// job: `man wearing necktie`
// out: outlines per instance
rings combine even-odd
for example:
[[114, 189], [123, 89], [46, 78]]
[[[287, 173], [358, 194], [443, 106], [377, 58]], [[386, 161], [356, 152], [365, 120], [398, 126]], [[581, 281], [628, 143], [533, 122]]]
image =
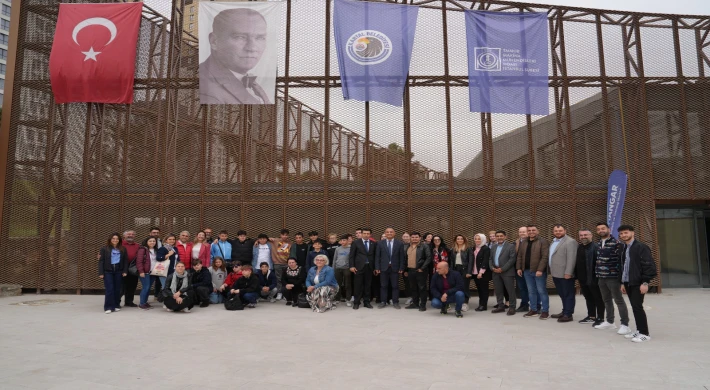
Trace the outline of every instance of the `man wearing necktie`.
[[498, 230], [495, 235], [496, 241], [491, 250], [491, 257], [489, 261], [489, 267], [492, 271], [493, 283], [498, 306], [491, 313], [501, 313], [506, 311], [504, 304], [504, 291], [507, 291], [510, 297], [510, 306], [507, 311], [507, 315], [515, 315], [515, 309], [516, 299], [514, 285], [516, 257], [515, 245], [511, 243], [506, 242], [506, 231]]
[[353, 242], [349, 255], [349, 262], [350, 270], [354, 275], [354, 298], [353, 309], [358, 310], [362, 299], [363, 305], [367, 308], [373, 308], [370, 303], [373, 273], [376, 250], [376, 243], [370, 241], [371, 229], [367, 228], [363, 228], [361, 238]]
[[382, 301], [377, 308], [383, 308], [387, 306], [386, 298], [388, 294], [388, 290], [391, 289], [393, 305], [394, 309], [400, 309], [399, 300], [399, 275], [403, 273], [406, 266], [404, 259], [404, 244], [400, 241], [395, 239], [395, 231], [391, 226], [385, 229], [385, 239], [381, 240], [376, 246], [375, 267], [375, 274], [380, 275], [380, 296]]
[[224, 10], [215, 16], [213, 23], [213, 30], [209, 35], [210, 56], [199, 65], [200, 89], [200, 104], [273, 104], [272, 99], [258, 83], [255, 76], [249, 73], [259, 62], [266, 48], [267, 40], [267, 24], [265, 18], [256, 10], [241, 8]]

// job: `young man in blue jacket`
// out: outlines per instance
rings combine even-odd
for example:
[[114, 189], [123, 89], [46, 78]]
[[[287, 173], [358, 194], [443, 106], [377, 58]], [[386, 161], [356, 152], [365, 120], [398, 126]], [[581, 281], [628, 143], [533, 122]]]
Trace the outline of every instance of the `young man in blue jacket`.
[[257, 273], [259, 280], [259, 285], [260, 289], [259, 291], [261, 299], [268, 299], [272, 303], [276, 301], [275, 297], [277, 293], [277, 281], [274, 272], [270, 268], [268, 262], [262, 262], [260, 265], [260, 272]]
[[459, 272], [454, 270], [450, 270], [447, 262], [441, 262], [437, 265], [436, 274], [431, 278], [432, 308], [441, 308], [441, 314], [447, 314], [448, 307], [451, 303], [455, 303], [455, 314], [457, 318], [462, 318], [462, 307], [465, 300], [464, 285], [463, 279]]

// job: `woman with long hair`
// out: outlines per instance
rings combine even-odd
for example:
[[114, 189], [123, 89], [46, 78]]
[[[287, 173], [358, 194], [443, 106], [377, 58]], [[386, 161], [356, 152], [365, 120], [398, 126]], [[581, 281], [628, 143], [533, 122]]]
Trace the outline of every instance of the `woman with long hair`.
[[149, 275], [157, 263], [157, 239], [154, 237], [148, 237], [142, 244], [138, 251], [136, 259], [136, 263], [139, 274], [139, 279], [141, 283], [140, 301], [139, 308], [146, 310], [152, 308], [148, 301], [150, 290], [150, 288], [158, 277]]
[[438, 235], [433, 235], [431, 242], [432, 256], [433, 266], [433, 270], [432, 274], [436, 273], [437, 265], [441, 262], [449, 262], [449, 252], [447, 248], [443, 238]]
[[211, 267], [209, 267], [209, 271], [212, 277], [213, 292], [210, 295], [210, 303], [214, 304], [223, 303], [224, 299], [222, 294], [219, 289], [225, 282], [227, 276], [227, 272], [226, 267], [222, 258], [216, 255], [213, 262]]
[[452, 268], [461, 274], [464, 279], [465, 285], [464, 291], [465, 297], [465, 302], [462, 309], [464, 312], [469, 310], [468, 302], [470, 297], [470, 286], [472, 275], [468, 274], [468, 265], [471, 258], [471, 249], [468, 245], [466, 237], [460, 234], [455, 236], [453, 247], [449, 249], [451, 265]]
[[492, 274], [489, 270], [490, 249], [486, 244], [487, 240], [485, 234], [479, 233], [474, 236], [474, 247], [472, 251], [471, 260], [468, 265], [467, 272], [467, 277], [472, 277], [476, 285], [479, 297], [479, 305], [474, 311], [486, 311], [489, 295], [489, 283], [492, 278]]
[[206, 240], [206, 235], [204, 231], [199, 231], [195, 236], [192, 247], [190, 263], [191, 262], [197, 259], [201, 260], [204, 267], [208, 267], [210, 264], [211, 251], [210, 244]]
[[127, 261], [127, 253], [122, 244], [121, 234], [112, 232], [105, 245], [101, 248], [98, 263], [98, 276], [104, 281], [105, 293], [104, 312], [107, 314], [120, 311], [122, 277], [127, 275], [128, 262]]

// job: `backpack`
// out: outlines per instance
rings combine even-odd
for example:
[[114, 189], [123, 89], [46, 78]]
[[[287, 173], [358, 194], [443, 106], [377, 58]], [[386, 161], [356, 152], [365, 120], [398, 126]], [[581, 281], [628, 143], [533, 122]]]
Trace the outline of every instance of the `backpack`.
[[232, 294], [226, 301], [225, 299], [224, 305], [225, 309], [230, 311], [243, 310], [244, 310], [244, 307], [240, 298], [238, 294]]
[[297, 306], [300, 308], [311, 308], [310, 304], [309, 303], [307, 300], [305, 293], [301, 293], [298, 295], [297, 302]]

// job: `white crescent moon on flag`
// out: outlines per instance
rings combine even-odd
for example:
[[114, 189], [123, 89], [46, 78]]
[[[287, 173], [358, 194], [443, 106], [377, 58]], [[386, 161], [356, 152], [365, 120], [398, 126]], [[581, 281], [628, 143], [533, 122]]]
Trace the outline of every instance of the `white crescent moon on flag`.
[[95, 17], [93, 18], [89, 18], [78, 23], [73, 30], [72, 37], [75, 43], [78, 45], [77, 38], [78, 33], [84, 28], [91, 25], [100, 25], [106, 27], [109, 31], [111, 35], [110, 40], [105, 44], [107, 45], [111, 43], [115, 38], [117, 33], [117, 29], [114, 23], [109, 20], [105, 18], [99, 17]]

